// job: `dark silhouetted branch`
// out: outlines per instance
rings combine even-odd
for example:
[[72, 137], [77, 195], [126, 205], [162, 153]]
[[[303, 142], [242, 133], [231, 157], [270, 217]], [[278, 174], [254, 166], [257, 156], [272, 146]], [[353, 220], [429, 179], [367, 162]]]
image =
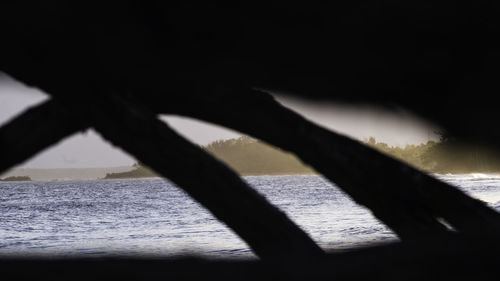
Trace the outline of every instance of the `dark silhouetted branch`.
[[[304, 161], [336, 183], [359, 203], [366, 206], [373, 211], [375, 215], [405, 240], [418, 239], [429, 235], [446, 233], [444, 226], [438, 221], [442, 217], [458, 231], [466, 233], [496, 233], [498, 225], [498, 214], [477, 200], [471, 198], [451, 186], [349, 139], [324, 129], [311, 123], [277, 103], [265, 93], [252, 92], [238, 99], [224, 98], [205, 100], [201, 99], [189, 104], [169, 104], [165, 102], [156, 102], [149, 106], [160, 112], [181, 114], [212, 122], [244, 132], [295, 153]], [[80, 129], [75, 126], [74, 131]]]
[[55, 101], [49, 101], [29, 109], [0, 128], [0, 173], [4, 172], [15, 165], [19, 164], [28, 159], [37, 153], [59, 142], [65, 138], [78, 131], [86, 129], [86, 127], [76, 122], [70, 122], [68, 119], [69, 112], [63, 107], [59, 106]]
[[448, 231], [439, 221], [442, 217], [458, 231], [470, 234], [496, 234], [500, 232], [500, 215], [479, 201], [470, 197], [453, 187], [411, 167], [348, 138], [325, 129], [308, 121], [294, 112], [280, 105], [268, 94], [258, 91], [241, 90], [235, 94], [208, 94], [206, 99], [199, 95], [200, 100], [184, 105], [179, 105], [156, 102], [150, 105], [158, 112], [185, 115], [222, 125], [256, 137], [281, 148], [293, 152], [304, 161], [338, 185], [359, 203], [369, 208], [377, 218], [381, 220], [405, 240], [421, 239], [433, 235], [442, 235]]
[[190, 143], [172, 130], [148, 111], [116, 99], [111, 102], [94, 105], [89, 114], [93, 127], [107, 139], [117, 146], [122, 148], [132, 154], [139, 160], [175, 183], [214, 214], [213, 215], [233, 229], [255, 252], [260, 258], [276, 258], [302, 260], [316, 258], [322, 254], [322, 250], [298, 227], [283, 213], [273, 206], [261, 195], [251, 188], [233, 171], [197, 146]]
[[[298, 227], [283, 213], [245, 183], [241, 179], [236, 173], [196, 146], [185, 140], [152, 115], [143, 110], [123, 103], [119, 106], [109, 102], [95, 104], [91, 107], [71, 107], [85, 116], [102, 135], [116, 145], [128, 151], [138, 159], [178, 185], [236, 232], [261, 258], [280, 258], [300, 260], [309, 259], [321, 256], [322, 250]], [[60, 138], [75, 132], [83, 127], [68, 112], [60, 110], [55, 101], [49, 101], [42, 105], [27, 111], [2, 129], [10, 137], [5, 139], [3, 148], [14, 147], [14, 151], [28, 151], [34, 153], [43, 148], [41, 144], [54, 143]], [[37, 141], [15, 144], [10, 139], [20, 137], [31, 131], [30, 138]], [[20, 158], [11, 157], [12, 162], [18, 162]]]

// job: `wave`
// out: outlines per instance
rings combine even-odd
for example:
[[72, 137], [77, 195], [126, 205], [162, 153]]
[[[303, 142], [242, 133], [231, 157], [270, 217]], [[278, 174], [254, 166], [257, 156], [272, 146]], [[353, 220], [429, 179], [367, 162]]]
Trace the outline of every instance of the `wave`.
[[496, 173], [471, 173], [453, 174], [449, 173], [445, 174], [438, 174], [436, 173], [432, 175], [440, 179], [447, 180], [447, 179], [452, 180], [496, 180], [500, 179], [500, 174]]

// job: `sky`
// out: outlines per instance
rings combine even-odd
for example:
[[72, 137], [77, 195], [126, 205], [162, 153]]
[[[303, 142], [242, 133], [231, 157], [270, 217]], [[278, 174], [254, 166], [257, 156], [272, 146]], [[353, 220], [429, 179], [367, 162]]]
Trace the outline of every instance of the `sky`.
[[[436, 128], [403, 111], [390, 112], [366, 106], [352, 106], [338, 105], [326, 102], [313, 102], [281, 95], [275, 95], [276, 99], [284, 105], [295, 110], [308, 119], [327, 128], [359, 140], [365, 140], [372, 136], [378, 141], [385, 142], [393, 146], [404, 146], [408, 144], [417, 144], [438, 139], [435, 134]], [[18, 167], [25, 168], [80, 168], [129, 166], [136, 162], [134, 158], [119, 149], [115, 148], [99, 136], [94, 130], [90, 129], [84, 133], [77, 134], [67, 138], [56, 145], [40, 153]], [[0, 125], [4, 124], [27, 108], [48, 99], [47, 95], [37, 89], [26, 86], [0, 73]], [[185, 117], [164, 115], [160, 118], [169, 124], [169, 125], [194, 143], [205, 145], [216, 140], [240, 137], [242, 134], [219, 126]]]

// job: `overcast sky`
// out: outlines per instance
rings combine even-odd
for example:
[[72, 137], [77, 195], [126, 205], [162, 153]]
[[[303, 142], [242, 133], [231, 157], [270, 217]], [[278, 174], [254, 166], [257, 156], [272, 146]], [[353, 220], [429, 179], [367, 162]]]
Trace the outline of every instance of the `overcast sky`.
[[[284, 96], [277, 96], [278, 100], [284, 105], [294, 109], [310, 120], [328, 128], [362, 141], [373, 135], [377, 140], [393, 145], [403, 146], [407, 144], [416, 144], [424, 142], [430, 139], [437, 139], [434, 133], [435, 129], [404, 112], [392, 113], [378, 110], [368, 107], [348, 107], [325, 103], [312, 102]], [[40, 153], [25, 163], [20, 167], [31, 168], [77, 168], [127, 166], [132, 165], [135, 161], [132, 157], [118, 149], [114, 148], [93, 131], [89, 130], [85, 133], [72, 136], [62, 141], [57, 145]], [[48, 97], [37, 89], [27, 87], [0, 74], [0, 125], [5, 123], [28, 107], [41, 102]], [[180, 133], [195, 143], [205, 145], [215, 140], [232, 138], [241, 136], [241, 134], [212, 124], [178, 116], [163, 116], [161, 117]]]

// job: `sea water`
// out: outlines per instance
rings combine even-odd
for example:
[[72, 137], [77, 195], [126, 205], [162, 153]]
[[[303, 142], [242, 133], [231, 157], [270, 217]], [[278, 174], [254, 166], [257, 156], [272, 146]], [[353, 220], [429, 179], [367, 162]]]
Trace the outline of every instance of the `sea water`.
[[[150, 256], [172, 257], [183, 255], [195, 255], [214, 258], [255, 258], [249, 247], [229, 229], [172, 183], [160, 178], [137, 179], [49, 182], [0, 182], [0, 256], [90, 257], [109, 256]], [[325, 250], [334, 251], [363, 245], [398, 240], [391, 230], [374, 218], [370, 211], [356, 204], [337, 187], [321, 176], [252, 176], [244, 178], [247, 182], [283, 211], [304, 230]], [[500, 209], [500, 175], [468, 174], [464, 175], [434, 175], [441, 179], [457, 186], [467, 193], [486, 202], [494, 208]]]

